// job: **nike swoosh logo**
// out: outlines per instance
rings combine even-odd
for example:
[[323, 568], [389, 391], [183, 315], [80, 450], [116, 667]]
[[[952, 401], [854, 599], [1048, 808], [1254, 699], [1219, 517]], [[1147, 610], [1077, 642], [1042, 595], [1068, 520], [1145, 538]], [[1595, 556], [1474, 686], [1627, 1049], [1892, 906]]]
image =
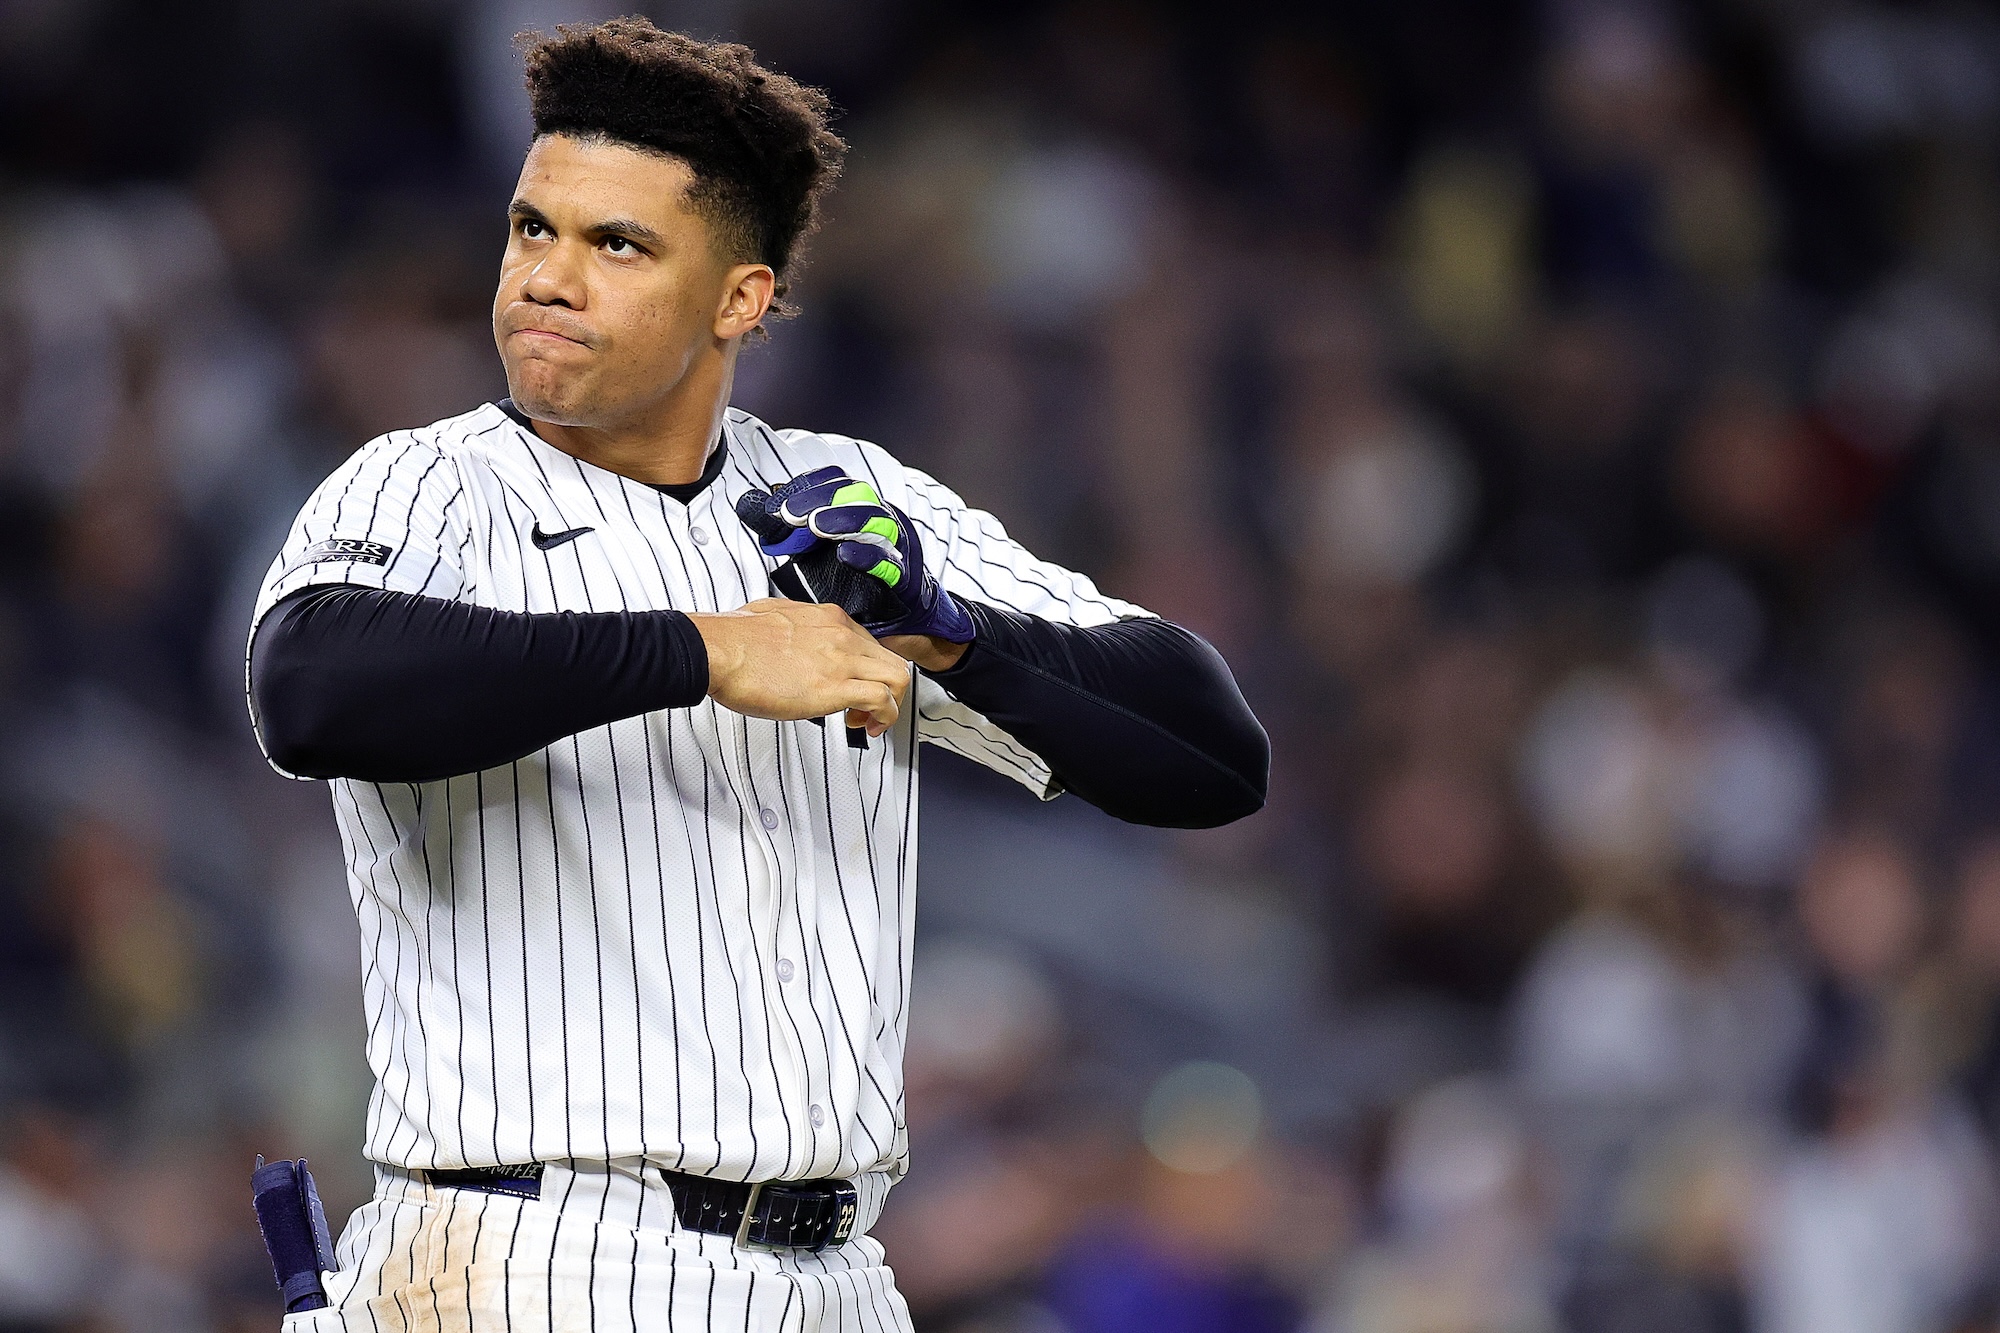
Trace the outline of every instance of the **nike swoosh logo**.
[[591, 527], [580, 527], [552, 534], [546, 534], [541, 531], [538, 522], [531, 529], [531, 539], [535, 546], [544, 551], [548, 551], [595, 530]]

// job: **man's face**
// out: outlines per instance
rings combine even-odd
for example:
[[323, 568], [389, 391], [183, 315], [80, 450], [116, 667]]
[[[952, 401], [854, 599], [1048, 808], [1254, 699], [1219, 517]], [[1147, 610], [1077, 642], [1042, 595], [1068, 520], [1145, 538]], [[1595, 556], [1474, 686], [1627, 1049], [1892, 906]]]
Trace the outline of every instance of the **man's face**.
[[642, 417], [680, 383], [699, 352], [718, 346], [717, 319], [739, 268], [717, 253], [708, 224], [683, 202], [693, 174], [681, 161], [616, 144], [551, 135], [538, 138], [527, 155], [510, 213], [511, 228], [492, 318], [512, 398], [528, 415], [563, 426], [616, 427]]

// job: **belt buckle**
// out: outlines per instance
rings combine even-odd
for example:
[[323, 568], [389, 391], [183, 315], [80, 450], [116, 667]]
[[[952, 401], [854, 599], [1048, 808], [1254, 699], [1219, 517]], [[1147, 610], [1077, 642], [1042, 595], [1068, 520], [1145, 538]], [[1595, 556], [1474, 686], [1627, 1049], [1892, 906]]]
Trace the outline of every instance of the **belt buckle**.
[[764, 1182], [752, 1182], [745, 1202], [733, 1242], [738, 1249], [773, 1252], [781, 1248], [761, 1240], [751, 1241], [750, 1234], [756, 1215], [756, 1210], [764, 1188]]
[[[768, 1230], [762, 1235], [753, 1234], [759, 1221], [758, 1207], [764, 1200], [765, 1182], [753, 1183], [734, 1237], [736, 1247], [747, 1251], [770, 1252], [801, 1250], [812, 1253], [845, 1244], [852, 1235], [858, 1211], [858, 1194], [853, 1184], [841, 1179], [809, 1182], [826, 1192], [821, 1197], [832, 1205], [832, 1225], [821, 1232], [812, 1244], [780, 1243], [768, 1239]], [[782, 1187], [806, 1183], [776, 1182]], [[767, 1229], [771, 1219], [764, 1218]], [[794, 1222], [792, 1234], [797, 1234]]]

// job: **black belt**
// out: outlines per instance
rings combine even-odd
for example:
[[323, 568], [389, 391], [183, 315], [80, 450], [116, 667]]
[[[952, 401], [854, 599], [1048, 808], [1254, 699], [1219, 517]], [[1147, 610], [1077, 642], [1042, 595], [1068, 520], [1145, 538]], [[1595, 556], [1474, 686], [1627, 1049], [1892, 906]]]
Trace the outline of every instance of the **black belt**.
[[[852, 1183], [844, 1180], [733, 1182], [662, 1170], [662, 1180], [668, 1185], [680, 1223], [691, 1230], [731, 1236], [740, 1248], [755, 1250], [797, 1249], [816, 1251], [845, 1243], [851, 1237], [857, 1213], [857, 1193]], [[424, 1172], [431, 1185], [540, 1199], [541, 1163]]]

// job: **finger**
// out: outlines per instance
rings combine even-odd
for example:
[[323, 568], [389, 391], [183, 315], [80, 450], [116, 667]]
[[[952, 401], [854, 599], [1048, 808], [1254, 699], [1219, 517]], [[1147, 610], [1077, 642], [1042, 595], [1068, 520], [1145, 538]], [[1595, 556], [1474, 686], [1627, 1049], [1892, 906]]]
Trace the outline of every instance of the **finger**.
[[900, 700], [908, 689], [912, 671], [907, 660], [888, 651], [869, 635], [864, 643], [849, 644], [850, 650], [841, 661], [831, 667], [829, 674], [855, 688], [885, 688]]
[[863, 663], [867, 664], [867, 675], [888, 680], [882, 673], [908, 673], [907, 661], [885, 648], [865, 627], [856, 624], [857, 638], [845, 644], [854, 659], [845, 665], [859, 672]]
[[760, 549], [766, 556], [775, 557], [800, 555], [816, 545], [819, 539], [807, 528], [795, 528], [789, 530], [786, 536], [779, 540], [767, 543], [760, 543]]
[[811, 543], [798, 541], [797, 530], [778, 516], [779, 501], [769, 493], [760, 489], [753, 488], [743, 493], [735, 503], [735, 513], [756, 537], [764, 554], [772, 556], [796, 554]]
[[910, 666], [905, 659], [882, 650], [882, 657], [868, 656], [855, 666], [854, 675], [857, 680], [872, 685], [878, 685], [888, 690], [899, 706], [906, 697], [911, 678]]
[[844, 471], [839, 465], [829, 465], [789, 479], [775, 490], [775, 498], [781, 502], [808, 490], [812, 490], [832, 482], [847, 479]]
[[879, 681], [867, 680], [854, 680], [841, 692], [841, 704], [850, 716], [860, 714], [865, 720], [854, 725], [878, 725], [884, 729], [893, 726], [900, 714], [901, 701], [889, 686]]
[[901, 586], [906, 570], [906, 562], [901, 552], [892, 547], [885, 548], [850, 541], [841, 543], [835, 550], [836, 559], [841, 563], [870, 576], [892, 589]]
[[894, 725], [900, 716], [903, 701], [900, 691], [892, 687], [878, 685], [879, 696], [872, 700], [866, 710], [870, 715], [876, 727], [875, 735], [885, 731]]
[[833, 468], [832, 475], [824, 480], [781, 495], [780, 515], [790, 524], [803, 525], [814, 511], [834, 504], [867, 503], [875, 498], [874, 488], [864, 482], [858, 482]]
[[842, 476], [801, 491], [786, 498], [780, 512], [789, 523], [802, 524], [817, 510], [829, 507], [866, 506], [888, 511], [878, 493], [870, 483]]
[[901, 528], [894, 514], [884, 506], [866, 503], [829, 505], [811, 512], [808, 522], [812, 531], [824, 538], [857, 540], [885, 545], [894, 545], [901, 537]]
[[893, 724], [887, 724], [871, 719], [867, 714], [850, 712], [847, 716], [846, 725], [852, 728], [862, 729], [869, 737], [878, 737], [888, 732]]

